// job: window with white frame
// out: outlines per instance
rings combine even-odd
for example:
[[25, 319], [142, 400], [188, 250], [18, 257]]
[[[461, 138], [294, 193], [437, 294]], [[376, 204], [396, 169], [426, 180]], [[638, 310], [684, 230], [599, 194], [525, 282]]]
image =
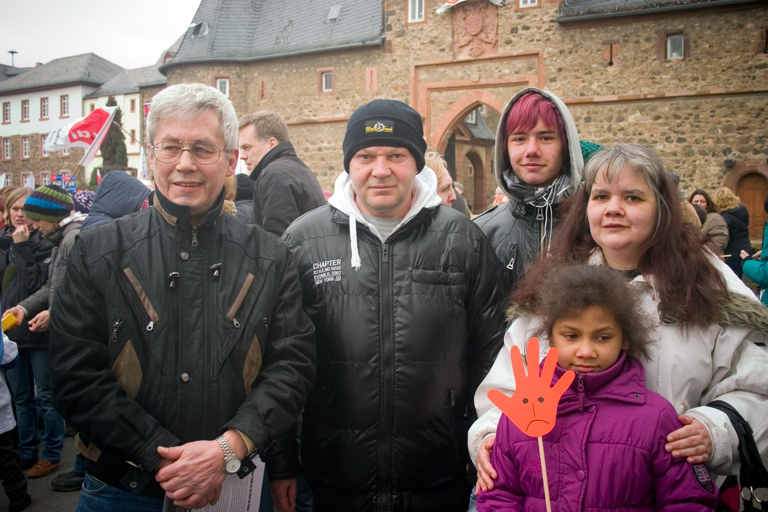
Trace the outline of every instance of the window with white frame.
[[322, 72], [321, 79], [322, 92], [333, 92], [333, 72], [331, 71]]
[[46, 172], [42, 172], [40, 173], [41, 185], [50, 185], [50, 173]]
[[30, 116], [30, 109], [29, 100], [22, 100], [21, 109], [21, 120], [24, 121], [28, 121]]
[[22, 158], [25, 159], [29, 158], [29, 137], [27, 136], [23, 136], [21, 140], [22, 142]]
[[31, 173], [22, 173], [21, 176], [21, 180], [22, 186], [25, 186], [27, 182], [31, 175]]
[[224, 96], [229, 97], [230, 91], [230, 82], [229, 78], [216, 78], [216, 87]]
[[465, 122], [471, 124], [475, 124], [477, 123], [476, 114], [477, 110], [474, 110], [468, 114], [465, 119]]
[[522, 7], [532, 7], [538, 5], [538, 0], [519, 0], [519, 6]]
[[479, 107], [479, 111], [481, 115], [485, 117], [487, 114], [487, 109], [485, 104], [483, 104]]
[[40, 143], [41, 151], [41, 156], [44, 157], [48, 157], [50, 153], [46, 150], [44, 145], [47, 135], [41, 135]]
[[62, 149], [60, 153], [60, 156], [69, 156], [69, 149], [67, 148], [63, 149]]
[[69, 96], [67, 95], [63, 95], [61, 96], [60, 107], [60, 116], [63, 117], [68, 117], [69, 115]]
[[47, 119], [49, 116], [49, 101], [47, 97], [43, 97], [45, 98], [41, 98], [41, 119]]
[[419, 22], [424, 21], [424, 0], [408, 0], [408, 23]]
[[11, 121], [11, 103], [9, 102], [4, 102], [3, 105], [3, 115], [2, 122], [5, 123], [10, 123]]
[[684, 34], [671, 34], [666, 37], [666, 60], [681, 59], [684, 57]]
[[11, 139], [9, 138], [4, 138], [3, 141], [3, 159], [8, 160], [11, 158]]

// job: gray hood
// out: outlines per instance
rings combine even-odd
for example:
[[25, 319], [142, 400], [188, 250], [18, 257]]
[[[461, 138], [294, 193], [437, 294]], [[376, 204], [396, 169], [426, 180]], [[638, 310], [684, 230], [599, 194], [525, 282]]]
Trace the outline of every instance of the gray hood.
[[564, 121], [570, 160], [570, 181], [563, 195], [559, 194], [555, 202], [559, 202], [563, 199], [573, 194], [578, 188], [582, 180], [584, 163], [580, 146], [577, 129], [569, 110], [560, 98], [550, 92], [531, 87], [521, 90], [509, 101], [502, 113], [496, 133], [495, 151], [495, 163], [494, 174], [498, 185], [513, 202], [518, 202], [517, 197], [511, 194], [506, 181], [504, 177], [505, 173], [513, 173], [512, 169], [507, 167], [505, 156], [507, 144], [504, 136], [506, 121], [512, 107], [524, 93], [535, 92], [553, 101], [557, 107]]

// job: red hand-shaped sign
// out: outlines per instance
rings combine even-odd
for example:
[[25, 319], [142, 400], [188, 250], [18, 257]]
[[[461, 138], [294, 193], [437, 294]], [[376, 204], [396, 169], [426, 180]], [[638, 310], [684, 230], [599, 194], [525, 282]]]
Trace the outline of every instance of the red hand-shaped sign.
[[488, 398], [525, 434], [532, 437], [543, 437], [554, 428], [559, 400], [576, 376], [573, 371], [567, 371], [554, 386], [550, 387], [558, 357], [558, 351], [551, 347], [545, 358], [541, 376], [538, 370], [539, 342], [537, 338], [530, 338], [527, 348], [528, 375], [526, 375], [519, 347], [515, 346], [511, 348], [511, 360], [516, 386], [516, 390], [511, 398], [496, 389], [488, 391]]

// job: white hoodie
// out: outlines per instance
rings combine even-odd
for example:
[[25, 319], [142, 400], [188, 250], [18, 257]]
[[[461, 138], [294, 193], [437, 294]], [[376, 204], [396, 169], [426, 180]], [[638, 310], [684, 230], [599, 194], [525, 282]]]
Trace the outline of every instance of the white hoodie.
[[[329, 204], [343, 213], [349, 216], [350, 224], [350, 238], [352, 258], [351, 265], [354, 270], [359, 270], [362, 265], [358, 250], [357, 235], [357, 222], [361, 223], [369, 228], [371, 232], [383, 242], [385, 241], [375, 226], [366, 220], [355, 202], [355, 194], [349, 173], [343, 171], [335, 182], [334, 193], [329, 199]], [[437, 179], [433, 170], [425, 166], [415, 177], [412, 188], [412, 201], [410, 209], [405, 216], [392, 232], [394, 233], [425, 208], [433, 208], [441, 204], [441, 199], [437, 194]]]

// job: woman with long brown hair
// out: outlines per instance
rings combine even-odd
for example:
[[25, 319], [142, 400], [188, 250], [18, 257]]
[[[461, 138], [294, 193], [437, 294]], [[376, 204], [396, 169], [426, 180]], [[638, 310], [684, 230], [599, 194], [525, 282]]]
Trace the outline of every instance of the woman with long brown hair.
[[737, 468], [738, 438], [726, 415], [705, 405], [714, 400], [724, 400], [733, 406], [751, 423], [760, 452], [768, 454], [768, 354], [754, 343], [768, 340], [768, 314], [747, 287], [702, 243], [692, 225], [683, 224], [679, 200], [659, 158], [650, 148], [634, 145], [620, 145], [595, 155], [585, 168], [585, 186], [573, 198], [549, 255], [536, 260], [512, 298], [516, 318], [505, 335], [505, 344], [494, 365], [476, 393], [475, 402], [479, 417], [470, 431], [470, 452], [477, 461], [480, 489], [492, 488], [495, 472], [488, 461], [500, 413], [485, 396], [490, 389], [500, 389], [509, 396], [515, 388], [509, 353], [514, 344], [524, 352], [530, 335], [535, 332], [540, 320], [532, 313], [538, 300], [538, 285], [555, 264], [606, 265], [624, 274], [641, 293], [641, 308], [645, 317], [652, 321], [656, 342], [645, 365], [646, 387], [668, 399], [679, 413], [683, 427], [668, 434], [666, 450], [674, 457], [685, 457], [690, 464], [706, 463], [715, 474], [732, 474]]
[[729, 230], [725, 220], [718, 212], [718, 210], [712, 199], [707, 192], [701, 189], [697, 189], [688, 197], [691, 204], [701, 206], [706, 212], [706, 218], [703, 223], [701, 230], [701, 238], [705, 243], [711, 241], [717, 249], [717, 254], [722, 254], [729, 241]]

